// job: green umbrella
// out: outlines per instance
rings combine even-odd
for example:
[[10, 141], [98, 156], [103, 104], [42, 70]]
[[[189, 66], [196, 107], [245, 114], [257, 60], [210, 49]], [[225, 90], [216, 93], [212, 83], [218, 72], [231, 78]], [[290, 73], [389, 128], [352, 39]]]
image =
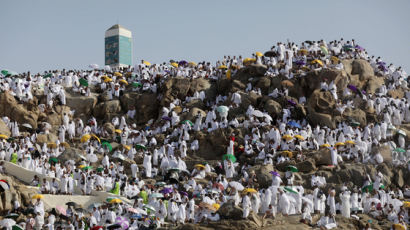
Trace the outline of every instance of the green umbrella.
[[294, 166], [290, 165], [286, 167], [288, 168], [288, 169], [293, 172], [298, 172], [298, 169]]
[[13, 225], [12, 228], [12, 230], [24, 230], [22, 229], [24, 228], [19, 225]]
[[131, 85], [136, 88], [141, 87], [142, 87], [142, 84], [138, 82], [133, 82]]
[[52, 77], [52, 73], [49, 73], [43, 76], [44, 80], [46, 78], [51, 78]]
[[7, 76], [12, 75], [10, 76], [18, 75], [18, 73], [17, 72], [5, 69], [3, 69], [2, 71], [1, 69], [1, 73], [5, 76]]
[[297, 194], [298, 194], [298, 192], [294, 190], [293, 189], [288, 187], [284, 187], [284, 191], [285, 190], [292, 193]]
[[83, 170], [88, 170], [92, 169], [92, 166], [86, 166], [81, 169]]
[[102, 172], [104, 169], [105, 168], [99, 167], [95, 170], [98, 172]]
[[394, 150], [394, 151], [402, 153], [406, 152], [407, 151], [401, 148], [397, 148], [395, 149]]
[[102, 143], [101, 143], [103, 147], [104, 148], [108, 148], [111, 152], [112, 150], [112, 145], [107, 141], [102, 141]]
[[373, 188], [373, 183], [371, 184], [366, 186], [362, 188], [362, 192], [365, 192], [367, 188], [368, 192], [372, 192]]
[[226, 106], [221, 106], [217, 107], [217, 112], [221, 113], [225, 113], [229, 111], [229, 108]]
[[49, 158], [49, 163], [53, 162], [56, 163], [58, 162], [58, 159], [54, 157], [50, 157], [52, 158]]
[[355, 122], [351, 122], [351, 126], [359, 126], [361, 124], [358, 122], [353, 121]]
[[79, 78], [80, 85], [88, 87], [88, 81], [86, 79], [82, 78], [80, 80]]
[[223, 155], [222, 159], [224, 160], [228, 160], [227, 159], [233, 162], [234, 164], [237, 160], [236, 157], [234, 155], [230, 154], [227, 154]]
[[147, 149], [144, 145], [140, 144], [138, 144], [134, 147], [136, 147], [136, 149], [142, 149], [147, 150]]
[[166, 183], [164, 182], [158, 182], [154, 185], [161, 187], [166, 185]]
[[186, 124], [187, 123], [191, 126], [193, 126], [193, 123], [189, 120], [184, 120], [183, 122], [182, 120], [182, 124]]
[[169, 169], [167, 170], [169, 171], [173, 171], [178, 172], [181, 170], [178, 168], [171, 168]]
[[106, 201], [109, 202], [114, 199], [116, 199], [116, 197], [108, 197], [107, 196]]

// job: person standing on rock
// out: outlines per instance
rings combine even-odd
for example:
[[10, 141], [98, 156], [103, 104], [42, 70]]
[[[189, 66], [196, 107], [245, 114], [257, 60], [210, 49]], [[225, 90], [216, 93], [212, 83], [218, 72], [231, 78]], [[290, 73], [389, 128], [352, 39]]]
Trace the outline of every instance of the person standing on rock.
[[337, 166], [338, 164], [338, 157], [339, 159], [337, 149], [334, 147], [333, 146], [330, 150], [331, 156], [331, 161], [333, 166]]
[[152, 164], [151, 160], [152, 156], [148, 153], [144, 155], [143, 165], [145, 169], [145, 175], [147, 178], [151, 178], [152, 174]]
[[336, 213], [335, 195], [336, 192], [335, 191], [332, 187], [329, 191], [329, 194], [327, 200], [327, 204], [329, 207], [329, 212], [331, 215], [335, 215]]
[[342, 203], [341, 206], [341, 212], [342, 216], [346, 218], [350, 218], [350, 212], [351, 208], [350, 201], [351, 196], [350, 195], [350, 191], [346, 190], [340, 194], [340, 198]]
[[242, 218], [247, 219], [248, 216], [250, 212], [251, 208], [251, 201], [249, 195], [250, 194], [247, 194], [243, 196], [242, 202], [243, 216]]

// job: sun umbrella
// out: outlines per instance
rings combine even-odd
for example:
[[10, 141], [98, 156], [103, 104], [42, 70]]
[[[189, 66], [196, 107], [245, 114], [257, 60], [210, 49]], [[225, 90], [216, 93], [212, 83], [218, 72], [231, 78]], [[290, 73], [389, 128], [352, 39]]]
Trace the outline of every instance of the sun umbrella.
[[406, 132], [402, 130], [398, 130], [397, 132], [398, 134], [403, 136], [407, 136]]
[[287, 135], [282, 136], [282, 139], [291, 140], [294, 138], [290, 135], [286, 134]]
[[328, 147], [331, 147], [331, 145], [326, 143], [327, 144], [323, 144], [319, 146], [322, 147], [326, 147], [324, 148]]
[[266, 51], [264, 54], [264, 56], [269, 57], [275, 57], [276, 55], [277, 54], [273, 51]]
[[402, 153], [406, 152], [407, 151], [401, 148], [397, 148], [395, 149], [394, 150], [394, 151]]
[[287, 165], [287, 169], [293, 172], [298, 172], [298, 170], [295, 166], [289, 165], [288, 167]]
[[9, 137], [7, 135], [1, 134], [0, 135], [0, 139], [8, 139]]
[[142, 207], [152, 212], [155, 212], [156, 211], [154, 207], [150, 205], [145, 205]]
[[229, 186], [233, 187], [234, 188], [239, 191], [240, 191], [244, 190], [244, 186], [240, 183], [236, 181], [231, 181], [230, 183], [229, 181]]
[[312, 64], [316, 64], [316, 63], [320, 65], [321, 66], [323, 66], [323, 62], [321, 60], [317, 59], [314, 60], [310, 63]]
[[143, 215], [147, 215], [147, 212], [144, 210], [140, 208], [134, 208], [131, 207], [127, 208], [127, 212], [128, 211], [132, 213], [137, 213]]
[[256, 62], [256, 59], [254, 58], [245, 58], [243, 61], [244, 64], [255, 62]]
[[143, 61], [143, 65], [144, 64], [148, 66], [152, 65], [151, 64], [151, 63], [147, 61]]
[[332, 56], [331, 59], [331, 61], [336, 62], [340, 61], [338, 60], [340, 59], [335, 56]]
[[291, 81], [287, 80], [285, 80], [281, 82], [281, 85], [287, 87], [293, 87], [294, 85]]
[[166, 185], [166, 183], [162, 181], [158, 182], [157, 183], [156, 181], [155, 186], [162, 187]]
[[131, 146], [127, 145], [122, 145], [123, 148], [129, 151], [131, 148]]
[[300, 49], [298, 52], [303, 55], [306, 55], [308, 52], [308, 50], [306, 49]]
[[159, 193], [153, 193], [149, 196], [153, 198], [163, 198], [164, 197], [163, 194]]
[[258, 191], [253, 188], [247, 188], [243, 190], [243, 193], [258, 193], [256, 192]]
[[98, 161], [98, 158], [96, 154], [92, 153], [93, 154], [88, 154], [87, 157], [86, 157], [89, 162], [94, 163]]
[[178, 63], [174, 62], [172, 62], [171, 65], [172, 66], [176, 68], [178, 68]]
[[99, 137], [94, 134], [91, 134], [91, 137], [95, 139], [100, 143], [101, 143], [101, 141]]
[[217, 68], [219, 69], [227, 69], [227, 66], [226, 65], [222, 65]]
[[354, 144], [356, 143], [352, 140], [349, 140], [345, 141], [345, 144]]
[[159, 191], [164, 194], [168, 194], [173, 192], [173, 189], [171, 188], [164, 188], [161, 190]]
[[294, 62], [296, 63], [294, 64], [301, 66], [306, 65], [306, 62], [303, 60], [298, 60]]
[[86, 166], [81, 169], [83, 170], [90, 170], [94, 167], [90, 166]]
[[95, 207], [96, 208], [100, 207], [102, 204], [100, 203], [94, 203], [90, 205], [89, 204], [88, 209], [91, 210]]
[[88, 87], [88, 85], [89, 85], [87, 80], [83, 78], [79, 79], [79, 81], [80, 85]]
[[185, 120], [180, 123], [185, 124], [187, 124], [191, 126], [195, 125], [189, 120]]
[[101, 143], [103, 148], [106, 148], [110, 150], [108, 151], [112, 151], [112, 146], [108, 141], [104, 141]]
[[1, 179], [3, 180], [0, 180], [0, 187], [2, 190], [3, 191], [11, 189], [10, 188], [9, 183], [5, 180]]
[[184, 60], [180, 60], [182, 61], [179, 61], [178, 66], [183, 66], [188, 64], [188, 62]]
[[24, 228], [19, 225], [13, 225], [12, 228], [12, 230], [24, 230]]
[[169, 168], [168, 171], [180, 172], [179, 171], [181, 170], [178, 168]]
[[397, 224], [393, 224], [392, 227], [393, 230], [406, 230], [406, 227], [404, 225], [396, 223]]
[[282, 151], [281, 154], [284, 156], [288, 156], [286, 157], [292, 158], [293, 157], [293, 153], [291, 151], [285, 150], [286, 151]]
[[347, 87], [354, 92], [358, 92], [359, 91], [357, 87], [353, 85], [349, 84]]
[[196, 168], [205, 169], [205, 166], [201, 164], [196, 164], [195, 166]]
[[216, 188], [222, 191], [224, 190], [224, 186], [220, 183], [214, 183], [213, 186], [213, 188]]
[[30, 124], [26, 123], [25, 123], [20, 126], [30, 129], [32, 129], [32, 126]]
[[280, 177], [280, 174], [278, 172], [274, 171], [270, 171], [271, 174], [275, 176]]
[[80, 143], [84, 143], [88, 141], [91, 137], [91, 135], [90, 134], [86, 134], [82, 136], [80, 141], [82, 142]]
[[116, 224], [119, 224], [120, 225], [122, 229], [128, 229], [129, 225], [129, 223], [126, 218], [119, 216], [115, 219]]
[[358, 122], [351, 122], [351, 126], [355, 127], [360, 126], [360, 123]]
[[0, 221], [0, 226], [6, 227], [7, 228], [11, 228], [12, 226], [16, 224], [16, 222], [12, 219], [4, 219]]
[[303, 136], [299, 135], [295, 135], [294, 137], [300, 140], [305, 140], [305, 138]]
[[294, 121], [291, 121], [287, 123], [287, 125], [293, 127], [297, 128], [302, 129], [302, 126], [301, 125]]
[[135, 145], [136, 150], [137, 149], [140, 149], [147, 150], [146, 146], [142, 144], [139, 144]]
[[259, 57], [263, 56], [264, 55], [260, 52], [255, 52], [255, 55]]
[[5, 76], [11, 76], [18, 75], [18, 73], [14, 71], [5, 69], [3, 69], [2, 71], [1, 69], [1, 74], [3, 74]]
[[198, 65], [194, 62], [192, 61], [188, 63], [190, 66], [196, 66]]
[[320, 48], [323, 54], [328, 55], [329, 54], [328, 50], [325, 46], [321, 46]]
[[224, 105], [217, 107], [217, 112], [222, 113], [227, 113], [229, 110], [230, 109], [226, 106], [222, 106]]
[[339, 142], [335, 144], [335, 147], [340, 146], [344, 146], [346, 144], [342, 142]]
[[53, 149], [57, 148], [57, 147], [56, 143], [48, 143], [47, 146], [48, 148], [52, 148]]
[[91, 64], [90, 63], [89, 68], [94, 69], [98, 69], [99, 67], [99, 65], [97, 64]]
[[53, 163], [51, 162], [56, 163], [58, 162], [58, 159], [54, 157], [50, 157], [52, 158], [49, 158], [49, 163]]
[[104, 83], [112, 82], [113, 80], [110, 78], [106, 78], [105, 80], [104, 78]]
[[64, 204], [68, 206], [68, 207], [73, 206], [73, 207], [78, 205], [77, 204], [77, 203], [71, 201]]
[[284, 191], [285, 190], [292, 193], [297, 194], [298, 194], [298, 192], [294, 190], [293, 189], [288, 187], [284, 187]]
[[113, 203], [122, 203], [122, 200], [121, 200], [117, 198], [113, 199], [108, 202], [112, 204]]
[[115, 223], [116, 224], [107, 225], [106, 228], [110, 230], [113, 229], [120, 229], [123, 227], [119, 224]]
[[56, 210], [61, 214], [65, 216], [67, 215], [66, 210], [65, 208], [59, 205], [56, 205]]
[[253, 116], [258, 117], [263, 117], [264, 115], [264, 113], [262, 111], [258, 110], [254, 110], [252, 113]]
[[114, 76], [121, 77], [122, 77], [122, 74], [119, 72], [114, 72]]
[[142, 87], [142, 84], [138, 82], [133, 82], [131, 85], [136, 88], [141, 87]]
[[229, 160], [234, 163], [237, 161], [236, 157], [234, 155], [230, 154], [225, 154], [224, 156], [223, 154], [222, 160]]
[[123, 79], [118, 82], [122, 84], [128, 85], [128, 82], [125, 80]]
[[122, 132], [123, 131], [119, 129], [115, 129], [115, 133], [121, 134]]
[[40, 194], [36, 194], [32, 196], [32, 199], [40, 199], [44, 198], [44, 196]]
[[103, 167], [99, 167], [95, 170], [98, 172], [100, 172], [104, 171], [104, 168]]

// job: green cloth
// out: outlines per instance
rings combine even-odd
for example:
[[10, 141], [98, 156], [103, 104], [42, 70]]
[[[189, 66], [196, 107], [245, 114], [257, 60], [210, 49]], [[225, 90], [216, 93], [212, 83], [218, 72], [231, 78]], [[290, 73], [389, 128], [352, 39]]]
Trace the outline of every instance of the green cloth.
[[114, 187], [110, 192], [114, 194], [119, 195], [120, 190], [120, 186], [119, 182], [116, 182]]
[[18, 157], [17, 153], [12, 153], [10, 162], [11, 162], [15, 164], [17, 164]]

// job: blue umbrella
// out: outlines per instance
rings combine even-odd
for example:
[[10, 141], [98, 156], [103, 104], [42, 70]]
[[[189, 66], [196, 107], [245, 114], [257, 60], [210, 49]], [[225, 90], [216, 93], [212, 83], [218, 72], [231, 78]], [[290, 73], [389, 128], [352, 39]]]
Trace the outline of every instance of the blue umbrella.
[[291, 121], [286, 124], [292, 127], [295, 127], [300, 129], [303, 127], [301, 125], [294, 121]]

